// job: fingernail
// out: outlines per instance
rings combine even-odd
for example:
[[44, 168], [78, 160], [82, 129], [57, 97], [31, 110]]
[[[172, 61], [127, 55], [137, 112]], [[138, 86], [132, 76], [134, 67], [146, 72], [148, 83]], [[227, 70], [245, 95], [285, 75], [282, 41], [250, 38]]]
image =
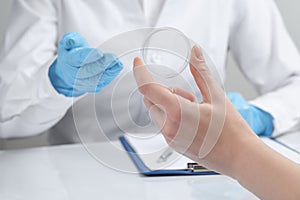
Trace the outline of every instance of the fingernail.
[[75, 41], [72, 39], [68, 39], [66, 42], [66, 48], [67, 50], [72, 49], [72, 48], [75, 44]]
[[200, 46], [196, 45], [194, 47], [194, 54], [196, 58], [201, 59], [202, 59], [201, 49]]

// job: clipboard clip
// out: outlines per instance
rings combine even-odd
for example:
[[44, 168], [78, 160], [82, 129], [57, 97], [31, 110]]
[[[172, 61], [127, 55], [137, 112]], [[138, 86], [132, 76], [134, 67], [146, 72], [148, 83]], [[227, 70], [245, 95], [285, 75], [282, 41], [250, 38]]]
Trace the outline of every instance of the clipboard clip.
[[157, 163], [159, 163], [166, 162], [171, 155], [173, 154], [173, 150], [172, 149], [168, 147], [160, 156], [157, 161]]
[[203, 172], [212, 171], [210, 170], [209, 170], [206, 168], [202, 166], [197, 163], [187, 163], [187, 167], [188, 171], [195, 172]]

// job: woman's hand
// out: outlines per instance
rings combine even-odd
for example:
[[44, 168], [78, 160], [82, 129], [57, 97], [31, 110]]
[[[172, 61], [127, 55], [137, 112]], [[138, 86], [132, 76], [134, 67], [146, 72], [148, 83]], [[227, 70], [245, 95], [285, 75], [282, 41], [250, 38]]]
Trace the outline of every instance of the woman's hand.
[[205, 62], [200, 48], [196, 46], [192, 49], [192, 54], [190, 64], [190, 69], [203, 97], [203, 102], [195, 104], [193, 95], [179, 89], [171, 90], [155, 82], [140, 59], [136, 58], [134, 62], [134, 73], [140, 91], [144, 96], [144, 101], [152, 117], [160, 128], [168, 144], [177, 151], [210, 168], [225, 174], [232, 175], [230, 170], [235, 162], [233, 154], [237, 152], [237, 145], [232, 145], [234, 141], [246, 136], [240, 134], [245, 131], [249, 137], [256, 138], [249, 127], [230, 102], [230, 101], [214, 79]]
[[214, 79], [205, 62], [200, 48], [196, 46], [192, 48], [192, 54], [190, 62], [190, 70], [203, 96], [203, 102], [199, 103], [195, 103], [195, 97], [191, 94], [178, 88], [174, 89], [167, 88], [159, 84], [154, 81], [144, 65], [141, 59], [137, 58], [134, 61], [134, 75], [140, 91], [144, 96], [144, 101], [153, 119], [160, 128], [168, 144], [177, 151], [206, 167], [237, 179], [242, 185], [263, 199], [299, 199], [300, 177], [300, 168], [294, 163], [281, 156], [269, 148], [253, 133], [251, 129], [231, 103], [230, 101]]

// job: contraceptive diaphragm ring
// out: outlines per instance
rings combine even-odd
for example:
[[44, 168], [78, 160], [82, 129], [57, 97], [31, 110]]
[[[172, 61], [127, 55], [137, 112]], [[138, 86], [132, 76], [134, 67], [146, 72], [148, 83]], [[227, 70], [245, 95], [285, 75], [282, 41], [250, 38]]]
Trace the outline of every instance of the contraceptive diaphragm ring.
[[168, 27], [161, 28], [155, 29], [146, 37], [143, 46], [141, 50], [142, 57], [144, 61], [146, 66], [153, 66], [148, 70], [159, 76], [166, 78], [172, 78], [177, 76], [183, 72], [188, 65], [190, 59], [191, 45], [190, 40], [186, 37], [184, 33], [174, 28]]

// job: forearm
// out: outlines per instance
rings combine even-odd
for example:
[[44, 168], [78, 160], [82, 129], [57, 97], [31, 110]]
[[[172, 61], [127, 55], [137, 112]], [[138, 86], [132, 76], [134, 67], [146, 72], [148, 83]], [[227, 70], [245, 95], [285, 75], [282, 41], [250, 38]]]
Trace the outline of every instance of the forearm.
[[0, 138], [8, 139], [9, 138], [22, 138], [37, 135], [47, 130], [58, 122], [61, 118], [61, 116], [54, 120], [50, 121], [46, 123], [31, 123], [19, 116], [16, 117], [6, 122], [1, 122], [0, 125]]
[[[72, 99], [68, 100], [56, 93], [49, 80], [48, 75], [48, 69], [55, 58], [57, 38], [57, 13], [52, 1], [36, 1], [24, 0], [22, 1], [14, 1], [12, 5], [12, 12], [10, 17], [10, 21], [5, 31], [3, 39], [0, 46], [0, 94], [0, 137], [22, 137], [37, 134], [51, 127], [61, 118], [72, 103]], [[14, 15], [18, 12], [18, 16]]]
[[284, 87], [277, 88], [276, 90], [267, 93], [255, 99], [250, 103], [256, 106], [271, 114], [274, 118], [274, 128], [275, 132], [274, 132], [273, 136], [276, 136], [276, 134], [280, 134], [299, 129], [300, 123], [299, 101], [300, 97], [299, 93], [291, 91], [298, 91], [300, 86], [300, 75], [296, 75], [287, 80], [287, 84], [285, 84]]
[[[35, 75], [36, 78], [32, 77], [25, 85], [22, 81], [16, 80], [9, 85], [6, 91], [3, 91], [2, 95], [3, 101], [0, 102], [0, 138], [24, 137], [38, 134], [48, 129], [54, 125], [63, 117], [65, 113], [70, 107], [75, 99], [64, 97], [63, 95], [59, 95], [52, 86], [47, 75], [48, 68], [45, 67], [36, 74]], [[14, 93], [10, 91], [19, 91], [19, 93]]]
[[234, 177], [239, 183], [262, 199], [300, 199], [300, 166], [285, 158], [276, 152], [271, 149], [260, 140], [253, 137], [249, 140], [243, 142], [243, 147], [238, 153], [237, 159], [238, 159], [234, 168]]
[[[273, 0], [267, 0], [263, 1], [255, 0], [247, 0], [245, 1], [235, 1], [239, 12], [234, 13], [231, 36], [229, 42], [230, 49], [238, 65], [244, 74], [262, 96], [261, 96], [250, 103], [274, 116], [274, 124], [275, 132], [282, 133], [292, 131], [300, 122], [299, 102], [300, 98], [299, 92], [300, 80], [300, 55], [285, 26], [282, 19], [278, 8]], [[256, 38], [250, 41], [249, 38]]]

